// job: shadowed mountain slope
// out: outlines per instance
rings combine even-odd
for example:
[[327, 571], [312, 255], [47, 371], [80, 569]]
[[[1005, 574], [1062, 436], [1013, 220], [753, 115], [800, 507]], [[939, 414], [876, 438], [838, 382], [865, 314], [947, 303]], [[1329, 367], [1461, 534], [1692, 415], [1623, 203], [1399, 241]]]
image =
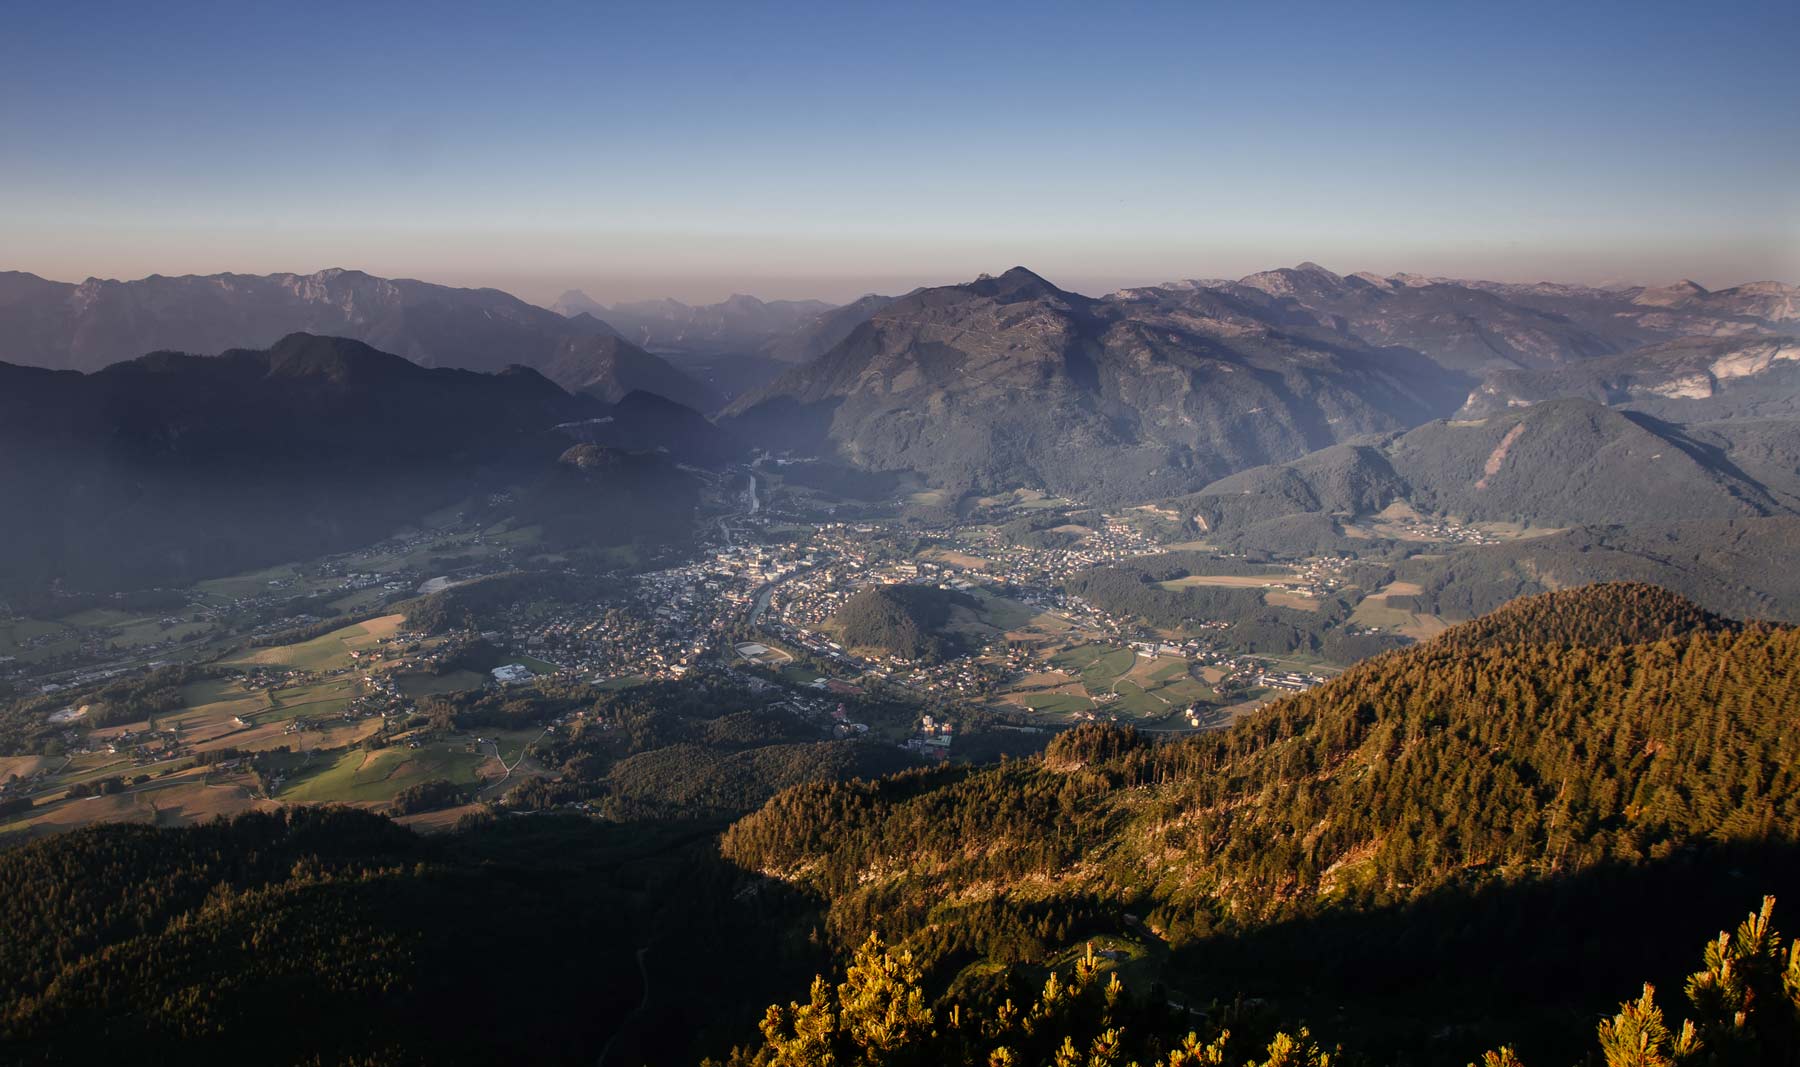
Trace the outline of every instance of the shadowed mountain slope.
[[0, 540], [8, 584], [30, 586], [55, 577], [76, 588], [116, 588], [187, 581], [380, 539], [399, 524], [479, 490], [536, 476], [570, 445], [556, 425], [605, 416], [600, 400], [568, 393], [533, 370], [512, 367], [495, 374], [422, 367], [354, 340], [295, 334], [264, 351], [237, 349], [212, 358], [164, 352], [117, 364], [91, 375], [0, 365], [0, 496], [25, 504], [0, 514]]

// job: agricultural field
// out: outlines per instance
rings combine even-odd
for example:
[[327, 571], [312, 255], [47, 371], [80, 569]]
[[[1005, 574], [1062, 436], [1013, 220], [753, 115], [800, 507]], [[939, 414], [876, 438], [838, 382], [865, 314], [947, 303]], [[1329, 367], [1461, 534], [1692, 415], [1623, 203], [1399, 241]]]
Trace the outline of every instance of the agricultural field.
[[1186, 658], [1144, 658], [1131, 649], [1090, 642], [1066, 648], [1051, 658], [1053, 670], [1021, 678], [1003, 698], [1032, 709], [1062, 715], [1094, 710], [1125, 719], [1145, 721], [1162, 719], [1195, 704], [1207, 704], [1218, 699], [1212, 686], [1192, 676]]
[[1323, 602], [1319, 597], [1310, 596], [1300, 592], [1284, 589], [1271, 589], [1264, 592], [1264, 602], [1270, 606], [1286, 608], [1293, 610], [1315, 612], [1321, 609]]
[[283, 722], [301, 718], [313, 720], [342, 715], [352, 700], [361, 694], [361, 680], [340, 678], [266, 692], [267, 706], [248, 717], [252, 725], [263, 725], [272, 722]]
[[1052, 665], [1071, 673], [1077, 674], [1082, 684], [1090, 694], [1110, 692], [1115, 681], [1129, 671], [1137, 657], [1131, 649], [1098, 644], [1084, 644], [1069, 648], [1051, 658]]
[[76, 631], [63, 623], [29, 618], [16, 618], [0, 621], [0, 656], [11, 657], [28, 663], [74, 651], [79, 645], [80, 638]]
[[395, 636], [404, 618], [401, 614], [395, 614], [347, 626], [301, 643], [274, 647], [249, 649], [237, 656], [220, 662], [222, 666], [252, 667], [285, 667], [322, 673], [350, 667], [355, 661], [350, 652], [369, 652], [379, 647], [380, 642]]
[[213, 629], [212, 623], [187, 620], [167, 621], [180, 618], [181, 611], [167, 612], [136, 613], [107, 608], [94, 608], [67, 616], [60, 621], [65, 624], [86, 631], [88, 639], [129, 649], [174, 640], [181, 640], [208, 633]]
[[165, 777], [153, 777], [150, 781], [110, 795], [41, 802], [34, 810], [0, 823], [0, 842], [17, 835], [27, 837], [69, 830], [98, 823], [139, 823], [162, 827], [185, 826], [255, 810], [269, 810], [277, 805], [256, 796], [254, 781], [247, 775], [209, 774], [198, 768]]
[[1070, 716], [1093, 710], [1095, 706], [1092, 700], [1085, 696], [1074, 693], [1055, 692], [1026, 694], [1019, 697], [1020, 702], [1030, 709], [1055, 716]]
[[[361, 692], [360, 679], [334, 678], [271, 690], [247, 687], [240, 679], [213, 679], [191, 683], [184, 692], [187, 708], [158, 717], [157, 727], [175, 731], [183, 743], [200, 753], [228, 747], [246, 751], [264, 751], [285, 747], [302, 750], [350, 745], [379, 729], [377, 718], [344, 720], [341, 715]], [[312, 724], [307, 730], [295, 729], [294, 722], [303, 718]]]
[[984, 570], [991, 565], [991, 561], [981, 557], [950, 549], [939, 547], [932, 547], [920, 551], [917, 557], [923, 560], [945, 564], [969, 570]]
[[406, 787], [441, 778], [463, 785], [476, 785], [481, 779], [478, 769], [492, 760], [491, 749], [469, 742], [432, 743], [416, 749], [398, 744], [370, 752], [355, 748], [321, 757], [286, 781], [277, 797], [284, 802], [385, 804]]
[[1377, 628], [1424, 641], [1448, 629], [1449, 624], [1437, 615], [1412, 612], [1389, 606], [1388, 596], [1416, 596], [1421, 590], [1417, 584], [1405, 582], [1395, 582], [1362, 599], [1348, 620], [1355, 625]]
[[1120, 698], [1108, 707], [1116, 713], [1122, 711], [1137, 719], [1156, 719], [1178, 712], [1192, 705], [1209, 703], [1217, 699], [1216, 691], [1209, 685], [1193, 677], [1187, 659], [1165, 657], [1152, 659], [1139, 656], [1130, 670], [1113, 683], [1111, 690]]

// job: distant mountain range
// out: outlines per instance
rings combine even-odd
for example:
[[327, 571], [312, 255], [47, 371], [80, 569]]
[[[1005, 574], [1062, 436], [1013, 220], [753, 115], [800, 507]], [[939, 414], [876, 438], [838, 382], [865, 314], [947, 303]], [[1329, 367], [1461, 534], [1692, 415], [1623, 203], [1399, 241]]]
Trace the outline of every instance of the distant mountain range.
[[1605, 289], [1544, 283], [1530, 285], [1363, 273], [1341, 276], [1310, 262], [1297, 267], [1261, 272], [1236, 281], [1184, 281], [1161, 287], [1162, 292], [1204, 290], [1232, 295], [1263, 309], [1268, 316], [1315, 322], [1373, 344], [1400, 345], [1425, 353], [1442, 365], [1475, 371], [1509, 367], [1541, 368], [1624, 351], [1677, 336], [1727, 338], [1800, 330], [1800, 289], [1764, 281], [1712, 293], [1690, 281], [1662, 288]]
[[[490, 373], [422, 366], [354, 340], [294, 333], [265, 350], [235, 349], [214, 357], [159, 352], [88, 374], [0, 364], [0, 498], [13, 503], [0, 514], [0, 588], [32, 588], [54, 578], [73, 588], [128, 588], [188, 581], [376, 541], [429, 511], [482, 491], [544, 482], [546, 493], [576, 493], [620, 531], [662, 508], [634, 465], [631, 493], [609, 500], [594, 485], [603, 478], [551, 477], [559, 458], [581, 440], [649, 453], [668, 445], [651, 431], [703, 418], [660, 397], [630, 393], [616, 405], [565, 390], [531, 368], [513, 367]], [[608, 427], [602, 438], [559, 428]], [[588, 524], [587, 540], [604, 544], [604, 535]], [[566, 514], [579, 504], [564, 501], [553, 509]]]
[[1191, 490], [1248, 467], [1285, 462], [1361, 435], [1402, 431], [1444, 417], [1478, 418], [1537, 401], [1573, 396], [1669, 418], [1716, 420], [1791, 414], [1800, 374], [1800, 328], [1795, 289], [1765, 282], [1712, 293], [1696, 285], [1620, 290], [1336, 274], [1311, 263], [1230, 281], [1191, 281], [1120, 291], [1098, 300], [1069, 293], [1023, 268], [965, 285], [922, 290], [876, 306], [835, 346], [729, 406], [728, 423], [766, 447], [821, 453], [877, 469], [910, 468], [951, 489], [990, 489], [1029, 484], [1098, 500], [1144, 499]]
[[832, 305], [817, 300], [767, 302], [738, 293], [717, 304], [693, 306], [669, 298], [604, 306], [578, 290], [569, 290], [550, 306], [554, 311], [567, 316], [586, 314], [605, 320], [638, 345], [652, 351], [697, 354], [760, 354], [833, 309]]
[[622, 338], [612, 326], [587, 314], [568, 318], [493, 289], [460, 289], [412, 280], [379, 278], [359, 271], [332, 269], [311, 274], [158, 276], [131, 281], [90, 279], [78, 284], [54, 282], [21, 272], [0, 272], [0, 361], [86, 372], [157, 350], [210, 353], [236, 348], [263, 348], [296, 331], [353, 338], [421, 365], [493, 372], [515, 364], [541, 369], [560, 385], [612, 401], [637, 388], [656, 392], [686, 405], [709, 411], [722, 401], [707, 388]]
[[[817, 301], [765, 301], [737, 294], [718, 304], [695, 306], [665, 299], [605, 306], [577, 290], [570, 290], [551, 305], [554, 310], [571, 317], [592, 316], [602, 318], [627, 334], [637, 344], [663, 358], [725, 400], [761, 389], [794, 364], [809, 362], [843, 341], [855, 328], [892, 302], [893, 298], [870, 294], [840, 308]], [[683, 401], [710, 413], [718, 407]]]
[[[1294, 460], [1371, 434], [1392, 436], [1443, 418], [1468, 423], [1555, 399], [1576, 398], [1681, 426], [1795, 418], [1800, 392], [1800, 290], [1769, 281], [1710, 291], [1693, 283], [1620, 289], [1336, 273], [1309, 263], [1232, 280], [1180, 281], [1092, 298], [1066, 291], [1024, 268], [968, 283], [865, 298], [836, 309], [818, 301], [763, 301], [743, 295], [699, 308], [667, 299], [604, 307], [574, 290], [545, 310], [493, 289], [461, 289], [346, 271], [55, 283], [23, 273], [0, 274], [0, 361], [89, 371], [152, 349], [206, 352], [266, 346], [294, 331], [350, 337], [424, 365], [492, 372], [514, 364], [535, 368], [556, 384], [613, 403], [641, 391], [720, 418], [730, 437], [770, 449], [820, 455], [875, 470], [912, 470], [953, 491], [1034, 486], [1102, 502], [1139, 502], [1188, 494], [1242, 470]], [[1737, 443], [1748, 481], [1781, 489], [1787, 444], [1759, 432], [1760, 452]], [[1737, 498], [1753, 510], [1767, 505], [1749, 490]]]

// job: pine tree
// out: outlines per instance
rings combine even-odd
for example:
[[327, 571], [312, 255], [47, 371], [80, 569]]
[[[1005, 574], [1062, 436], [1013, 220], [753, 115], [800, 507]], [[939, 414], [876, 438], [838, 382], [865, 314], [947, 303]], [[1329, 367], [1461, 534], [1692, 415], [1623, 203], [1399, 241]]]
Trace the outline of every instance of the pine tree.
[[1670, 1031], [1654, 998], [1654, 988], [1646, 983], [1638, 1001], [1622, 1003], [1619, 1013], [1598, 1027], [1598, 1037], [1607, 1067], [1679, 1067], [1696, 1062], [1701, 1046], [1692, 1021], [1684, 1023], [1678, 1035]]
[[1748, 916], [1733, 933], [1722, 932], [1706, 946], [1703, 969], [1689, 976], [1685, 990], [1701, 1023], [1701, 1035], [1710, 1049], [1712, 1062], [1724, 1064], [1759, 1064], [1777, 1061], [1771, 1057], [1784, 1054], [1786, 1063], [1796, 1062], [1794, 1044], [1800, 1037], [1800, 959], [1792, 948], [1784, 954], [1780, 938], [1771, 921], [1774, 897], [1765, 897], [1760, 910]]

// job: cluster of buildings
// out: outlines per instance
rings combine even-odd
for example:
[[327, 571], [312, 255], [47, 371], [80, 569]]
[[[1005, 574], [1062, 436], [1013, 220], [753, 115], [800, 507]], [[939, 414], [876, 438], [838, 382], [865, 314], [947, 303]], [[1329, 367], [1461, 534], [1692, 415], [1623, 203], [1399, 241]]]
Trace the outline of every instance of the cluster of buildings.
[[1293, 692], [1302, 692], [1321, 684], [1328, 679], [1314, 674], [1290, 671], [1282, 672], [1263, 670], [1256, 675], [1256, 684], [1264, 688]]
[[1476, 527], [1466, 525], [1449, 518], [1404, 515], [1391, 521], [1412, 539], [1447, 544], [1472, 545], [1486, 545], [1500, 543], [1502, 539]]
[[942, 761], [948, 759], [955, 732], [955, 724], [937, 720], [933, 715], [927, 714], [922, 716], [916, 733], [904, 742], [903, 747], [932, 759]]

